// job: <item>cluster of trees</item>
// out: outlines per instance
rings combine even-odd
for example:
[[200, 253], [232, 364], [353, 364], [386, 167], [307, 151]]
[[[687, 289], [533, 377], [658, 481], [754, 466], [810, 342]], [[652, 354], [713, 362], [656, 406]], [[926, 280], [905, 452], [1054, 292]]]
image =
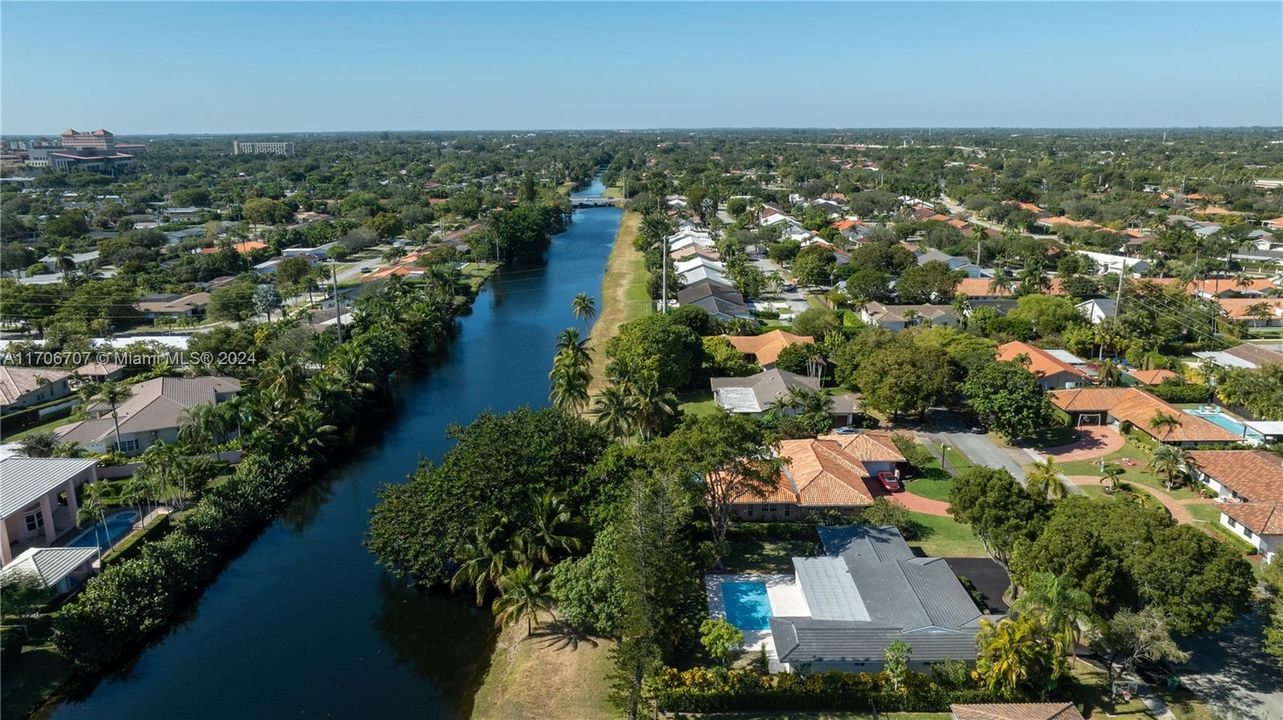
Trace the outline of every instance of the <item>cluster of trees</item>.
[[[359, 301], [350, 336], [342, 344], [314, 345], [315, 353], [272, 351], [273, 343], [262, 348], [266, 360], [251, 370], [258, 381], [235, 401], [236, 419], [211, 411], [193, 414], [184, 425], [182, 442], [186, 452], [214, 446], [229, 436], [232, 419], [242, 428], [243, 459], [228, 481], [203, 494], [164, 538], [146, 544], [138, 555], [107, 564], [54, 618], [54, 643], [80, 666], [94, 671], [112, 667], [168, 622], [184, 602], [202, 590], [245, 536], [270, 520], [296, 490], [316, 478], [318, 467], [353, 439], [357, 419], [386, 391], [392, 372], [440, 347], [456, 309], [453, 287], [418, 286], [394, 282]], [[156, 476], [176, 494], [192, 496], [193, 484], [208, 474], [172, 457], [156, 457], [134, 487], [122, 485], [122, 502], [145, 502], [158, 493], [144, 485]], [[257, 329], [230, 332], [300, 347], [290, 322], [275, 322]], [[159, 445], [167, 455], [183, 451]], [[90, 512], [97, 501], [90, 497]]]

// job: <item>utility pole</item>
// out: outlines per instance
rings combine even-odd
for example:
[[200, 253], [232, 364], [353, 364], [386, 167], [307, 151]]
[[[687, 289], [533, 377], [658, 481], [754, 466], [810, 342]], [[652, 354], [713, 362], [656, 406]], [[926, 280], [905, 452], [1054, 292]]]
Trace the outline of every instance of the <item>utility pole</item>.
[[661, 313], [666, 315], [667, 309], [667, 267], [669, 259], [668, 252], [669, 242], [666, 234], [661, 241], [661, 265], [662, 269], [661, 296]]
[[1120, 264], [1119, 276], [1119, 280], [1116, 293], [1116, 299], [1113, 316], [1117, 320], [1121, 303], [1121, 294], [1123, 287], [1123, 278], [1126, 267], [1125, 263], [1126, 257], [1124, 255], [1123, 260]]

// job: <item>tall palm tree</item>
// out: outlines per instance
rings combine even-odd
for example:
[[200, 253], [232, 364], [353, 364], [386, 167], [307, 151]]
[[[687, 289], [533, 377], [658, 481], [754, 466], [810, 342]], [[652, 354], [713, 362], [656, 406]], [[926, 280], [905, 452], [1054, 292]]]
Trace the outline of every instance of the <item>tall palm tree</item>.
[[477, 606], [482, 606], [489, 590], [496, 586], [497, 582], [512, 567], [514, 558], [502, 524], [498, 523], [489, 528], [475, 527], [473, 539], [464, 543], [459, 552], [459, 565], [451, 580], [451, 590], [458, 590], [465, 586], [471, 586], [474, 591]]
[[1097, 375], [1099, 382], [1102, 387], [1117, 387], [1121, 382], [1122, 373], [1121, 368], [1116, 362], [1111, 359], [1106, 359], [1100, 365]]
[[987, 619], [981, 619], [977, 643], [979, 650], [976, 667], [976, 673], [989, 691], [1005, 698], [1013, 698], [1020, 695], [1026, 683], [1043, 674], [1038, 666], [1043, 661], [1044, 651], [1047, 646], [1046, 625], [1040, 615], [1026, 614], [1012, 619], [1004, 618], [996, 624]]
[[1171, 445], [1161, 444], [1153, 449], [1148, 466], [1152, 471], [1164, 477], [1164, 487], [1170, 491], [1182, 483], [1194, 466], [1194, 461], [1187, 451]]
[[575, 553], [582, 549], [583, 543], [578, 534], [573, 515], [565, 497], [548, 491], [532, 496], [532, 518], [530, 527], [526, 533], [525, 554], [529, 560], [537, 560], [545, 565], [551, 565], [558, 553]]
[[163, 442], [157, 442], [146, 449], [143, 454], [145, 473], [156, 479], [156, 489], [168, 494], [172, 505], [180, 508], [187, 500], [186, 483], [187, 477], [185, 457], [177, 445]]
[[1084, 626], [1097, 621], [1090, 594], [1072, 586], [1067, 578], [1047, 572], [1035, 574], [1025, 588], [1025, 593], [1015, 603], [1015, 609], [1022, 613], [1035, 613], [1041, 615], [1061, 646], [1061, 652], [1068, 648], [1075, 657], [1080, 633]]
[[591, 381], [591, 373], [586, 361], [586, 355], [580, 355], [569, 349], [557, 353], [550, 375], [550, 400], [553, 406], [568, 413], [576, 414], [588, 405], [590, 398], [588, 388]]
[[1045, 498], [1058, 500], [1064, 498], [1067, 494], [1067, 489], [1059, 477], [1061, 471], [1053, 457], [1047, 457], [1043, 462], [1035, 462], [1027, 475], [1028, 489]]
[[186, 409], [180, 421], [178, 440], [195, 448], [208, 448], [224, 443], [233, 428], [227, 413], [222, 406], [208, 403], [203, 403]]
[[607, 387], [598, 395], [592, 409], [596, 416], [596, 424], [604, 429], [612, 438], [621, 439], [633, 434], [636, 426], [636, 403], [623, 386], [615, 384]]
[[[84, 490], [77, 514], [77, 525], [87, 521], [100, 523], [107, 534], [107, 542], [110, 547], [111, 539], [105, 521], [105, 517], [108, 486], [106, 480], [96, 480], [83, 485]], [[95, 538], [100, 566], [102, 562], [102, 548], [103, 542], [99, 539], [97, 526], [95, 526]]]
[[1148, 427], [1156, 432], [1161, 432], [1164, 440], [1166, 440], [1170, 433], [1181, 426], [1181, 419], [1172, 414], [1165, 413], [1161, 410], [1156, 410], [1154, 415], [1148, 422]]
[[72, 274], [76, 268], [72, 253], [65, 243], [64, 243], [49, 252], [54, 261], [55, 269], [61, 272], [65, 283], [71, 284]]
[[111, 416], [113, 421], [116, 449], [121, 451], [121, 443], [118, 413], [118, 405], [132, 396], [132, 390], [127, 386], [113, 380], [109, 380], [99, 385], [95, 400], [106, 403], [110, 406]]
[[584, 322], [584, 330], [586, 336], [589, 331], [589, 322], [597, 316], [597, 310], [594, 298], [582, 292], [576, 295], [572, 302], [572, 309], [575, 316]]
[[1000, 267], [995, 269], [994, 273], [987, 288], [992, 295], [1011, 295], [1015, 286], [1015, 279], [1003, 268]]
[[534, 570], [530, 564], [523, 564], [511, 569], [500, 578], [497, 584], [501, 594], [492, 605], [492, 610], [500, 623], [507, 626], [524, 618], [527, 625], [527, 636], [533, 632], [533, 625], [538, 623], [540, 613], [550, 613], [554, 601], [551, 595], [547, 593], [543, 572]]
[[679, 402], [675, 394], [670, 390], [661, 386], [656, 378], [652, 376], [630, 384], [626, 391], [631, 398], [635, 408], [635, 425], [640, 432], [643, 440], [649, 440], [659, 435], [677, 414]]

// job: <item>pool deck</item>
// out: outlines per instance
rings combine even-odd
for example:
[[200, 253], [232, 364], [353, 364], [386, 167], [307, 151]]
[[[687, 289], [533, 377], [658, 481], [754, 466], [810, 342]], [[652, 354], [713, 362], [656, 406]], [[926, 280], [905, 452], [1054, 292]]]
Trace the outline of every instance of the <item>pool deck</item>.
[[[714, 619], [726, 619], [726, 613], [722, 585], [731, 582], [750, 582], [761, 583], [766, 586], [772, 617], [809, 617], [811, 613], [809, 606], [794, 576], [786, 574], [707, 574], [704, 578], [709, 616]], [[745, 640], [740, 648], [750, 651], [755, 650], [765, 643], [767, 651], [770, 672], [785, 672], [786, 668], [779, 662], [771, 631], [767, 629], [757, 631], [743, 630]]]

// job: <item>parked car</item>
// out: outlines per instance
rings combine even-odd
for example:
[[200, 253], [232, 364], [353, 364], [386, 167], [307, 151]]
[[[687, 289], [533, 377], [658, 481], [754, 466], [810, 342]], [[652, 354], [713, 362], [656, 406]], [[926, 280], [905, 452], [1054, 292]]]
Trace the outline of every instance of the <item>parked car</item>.
[[372, 269], [368, 266], [362, 266], [359, 271], [363, 274], [367, 274], [372, 272]]
[[902, 484], [893, 472], [883, 471], [878, 473], [877, 478], [882, 487], [889, 492], [900, 492], [904, 489]]

